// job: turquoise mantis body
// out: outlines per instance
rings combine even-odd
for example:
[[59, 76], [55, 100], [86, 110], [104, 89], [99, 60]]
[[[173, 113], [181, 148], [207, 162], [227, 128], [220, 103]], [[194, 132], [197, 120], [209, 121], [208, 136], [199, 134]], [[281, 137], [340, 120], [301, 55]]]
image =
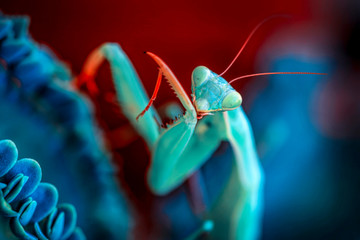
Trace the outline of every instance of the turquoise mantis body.
[[184, 115], [170, 125], [166, 129], [160, 128], [156, 120], [157, 114], [153, 108], [148, 108], [148, 113], [136, 120], [137, 114], [147, 107], [148, 99], [141, 83], [134, 69], [129, 60], [118, 45], [109, 43], [102, 46], [94, 51], [89, 57], [84, 66], [83, 72], [77, 80], [77, 84], [80, 85], [86, 82], [89, 89], [96, 90], [89, 79], [93, 78], [102, 61], [106, 59], [110, 64], [117, 93], [117, 98], [124, 113], [137, 131], [144, 139], [151, 153], [151, 164], [147, 174], [148, 185], [156, 195], [166, 195], [180, 185], [202, 166], [212, 155], [223, 141], [227, 141], [231, 146], [233, 152], [232, 161], [232, 168], [225, 187], [214, 203], [201, 213], [201, 217], [204, 221], [203, 228], [191, 235], [188, 239], [194, 239], [203, 232], [208, 232], [209, 239], [254, 239], [258, 237], [262, 205], [262, 190], [263, 176], [256, 152], [250, 124], [241, 108], [241, 96], [222, 78], [205, 67], [197, 67], [192, 74], [192, 84], [193, 95], [192, 100], [187, 96], [180, 83], [167, 65], [158, 57], [151, 53], [147, 53], [159, 64], [160, 72], [169, 82], [186, 111]]
[[[180, 188], [186, 180], [192, 182], [205, 167], [208, 161], [212, 160], [215, 152], [221, 148], [222, 143], [227, 142], [231, 147], [230, 162], [231, 168], [226, 175], [221, 175], [226, 184], [222, 186], [221, 191], [212, 196], [213, 201], [199, 211], [195, 210], [195, 215], [202, 220], [202, 226], [197, 230], [187, 235], [186, 239], [195, 239], [206, 233], [209, 239], [237, 239], [248, 240], [255, 239], [259, 236], [262, 208], [263, 180], [263, 174], [256, 151], [251, 126], [241, 106], [242, 100], [241, 95], [229, 84], [234, 81], [248, 77], [278, 74], [312, 74], [325, 75], [318, 73], [284, 72], [258, 73], [244, 76], [234, 79], [228, 83], [222, 76], [233, 64], [257, 29], [265, 22], [274, 17], [269, 17], [256, 26], [250, 34], [234, 59], [225, 71], [219, 75], [204, 66], [195, 67], [191, 77], [192, 89], [191, 99], [188, 97], [175, 75], [162, 59], [150, 52], [145, 52], [159, 65], [159, 73], [154, 93], [149, 100], [134, 68], [118, 44], [108, 43], [103, 45], [91, 53], [85, 64], [82, 72], [75, 82], [78, 87], [84, 83], [92, 95], [98, 92], [94, 79], [97, 71], [103, 61], [107, 60], [110, 64], [118, 101], [125, 115], [139, 135], [143, 137], [151, 153], [151, 161], [146, 177], [148, 186], [155, 195], [162, 196], [170, 196], [173, 191]], [[155, 99], [161, 83], [162, 75], [168, 81], [186, 112], [165, 128], [159, 126], [159, 115], [151, 105]], [[206, 198], [206, 190], [195, 187], [195, 198], [199, 201]], [[169, 236], [158, 236], [154, 239], [169, 239]], [[180, 222], [175, 220], [178, 229], [182, 229]], [[226, 169], [225, 164], [216, 167]], [[215, 175], [209, 177], [217, 179]], [[176, 239], [182, 239], [176, 235]]]

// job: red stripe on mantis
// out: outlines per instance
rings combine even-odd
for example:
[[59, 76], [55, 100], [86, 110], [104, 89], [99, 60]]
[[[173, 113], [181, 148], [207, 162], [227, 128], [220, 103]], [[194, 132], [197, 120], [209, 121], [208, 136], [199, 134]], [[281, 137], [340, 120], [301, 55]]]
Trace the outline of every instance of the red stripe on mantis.
[[149, 109], [153, 103], [156, 98], [158, 91], [160, 87], [162, 76], [162, 71], [160, 68], [159, 71], [156, 84], [154, 91], [150, 100], [148, 104], [145, 108], [136, 118], [136, 120], [137, 120], [145, 114]]
[[105, 58], [101, 50], [101, 48], [97, 48], [90, 54], [86, 60], [81, 73], [77, 79], [76, 77], [75, 84], [76, 88], [80, 88], [84, 83], [92, 96], [98, 94], [99, 90], [96, 83], [95, 82], [94, 78], [101, 64], [104, 62]]
[[163, 60], [156, 55], [150, 52], [146, 52], [159, 66], [164, 76], [174, 90], [177, 96], [186, 110], [191, 111], [196, 114], [196, 112], [191, 101], [181, 85], [174, 74], [171, 70], [165, 63]]

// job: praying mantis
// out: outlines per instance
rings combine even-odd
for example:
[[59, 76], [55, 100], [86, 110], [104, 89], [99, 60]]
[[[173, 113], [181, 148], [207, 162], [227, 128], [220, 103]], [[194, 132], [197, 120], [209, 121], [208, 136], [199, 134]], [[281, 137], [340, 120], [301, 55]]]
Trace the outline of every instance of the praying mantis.
[[[151, 163], [147, 173], [147, 183], [154, 194], [161, 196], [165, 196], [182, 184], [200, 169], [214, 153], [222, 142], [228, 142], [231, 148], [231, 169], [228, 173], [226, 184], [214, 202], [205, 206], [203, 210], [198, 215], [203, 221], [202, 228], [188, 235], [186, 239], [195, 239], [205, 232], [209, 239], [256, 239], [259, 234], [262, 208], [262, 197], [264, 177], [257, 155], [250, 123], [241, 107], [242, 100], [241, 96], [222, 76], [232, 65], [262, 22], [250, 34], [235, 58], [224, 72], [218, 75], [206, 67], [202, 66], [195, 68], [191, 76], [192, 88], [192, 97], [188, 97], [176, 76], [162, 59], [153, 53], [146, 52], [156, 63], [159, 67], [159, 72], [154, 93], [149, 100], [136, 72], [130, 61], [119, 45], [112, 43], [107, 43], [94, 50], [89, 56], [85, 63], [81, 74], [75, 81], [75, 85], [79, 87], [85, 84], [91, 94], [97, 94], [98, 90], [94, 79], [99, 68], [106, 59], [110, 64], [118, 101], [125, 115], [136, 130], [144, 139], [151, 153]], [[186, 112], [165, 128], [160, 127], [158, 123], [158, 114], [151, 105], [155, 99], [161, 83], [162, 75], [168, 81]], [[283, 74], [302, 74], [293, 72], [284, 72], [280, 73], [263, 73], [244, 76], [233, 80], [260, 75]]]

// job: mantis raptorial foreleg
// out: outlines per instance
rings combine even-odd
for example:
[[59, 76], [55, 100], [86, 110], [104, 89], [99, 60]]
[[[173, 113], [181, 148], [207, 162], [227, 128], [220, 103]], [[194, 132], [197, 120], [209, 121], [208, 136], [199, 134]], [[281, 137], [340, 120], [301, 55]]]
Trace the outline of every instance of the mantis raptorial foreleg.
[[197, 120], [195, 111], [191, 103], [187, 98], [185, 92], [173, 74], [164, 65], [166, 78], [173, 83], [173, 87], [180, 99], [184, 99], [183, 103], [187, 111], [184, 116], [170, 127], [160, 133], [159, 127], [155, 119], [157, 115], [156, 111], [150, 108], [147, 114], [137, 120], [136, 119], [137, 114], [146, 107], [149, 100], [135, 70], [130, 61], [118, 44], [107, 43], [94, 50], [90, 55], [85, 63], [82, 73], [76, 83], [78, 86], [86, 83], [89, 89], [93, 94], [97, 94], [97, 88], [93, 79], [104, 60], [108, 61], [110, 65], [119, 103], [125, 115], [139, 133], [146, 141], [152, 153], [152, 160], [148, 175], [149, 186], [157, 193], [162, 194], [169, 191], [175, 187], [172, 181], [172, 176], [174, 168], [193, 133]]
[[[182, 149], [178, 148], [178, 155], [175, 162], [169, 162], [173, 160], [166, 159], [166, 156], [163, 157], [153, 158], [156, 163], [153, 163], [152, 168], [149, 169], [149, 174], [151, 174], [155, 177], [159, 178], [159, 173], [167, 174], [165, 175], [162, 180], [167, 185], [163, 187], [163, 191], [167, 192], [173, 189], [182, 183], [203, 164], [208, 160], [218, 147], [221, 141], [225, 137], [221, 135], [225, 130], [224, 124], [219, 123], [219, 117], [222, 114], [215, 114], [215, 115], [206, 117], [198, 122], [194, 133], [188, 142], [186, 148]], [[176, 131], [181, 131], [180, 127], [187, 124], [181, 123], [184, 125], [176, 126]], [[162, 149], [158, 149], [165, 155], [168, 154]], [[165, 137], [162, 141], [166, 141]]]
[[154, 192], [161, 195], [165, 194], [176, 187], [177, 183], [176, 178], [174, 178], [178, 169], [177, 166], [183, 151], [187, 146], [190, 139], [193, 134], [195, 126], [195, 123], [187, 123], [185, 118], [179, 120], [161, 134], [156, 144], [155, 145], [151, 163], [148, 174], [148, 181], [149, 185]]
[[180, 158], [187, 146], [189, 141], [193, 135], [196, 123], [197, 123], [197, 115], [194, 107], [180, 83], [167, 65], [162, 60], [152, 53], [148, 53], [157, 63], [164, 76], [175, 92], [185, 109], [185, 114], [168, 128], [161, 133], [154, 147], [152, 154], [152, 159], [148, 174], [148, 182], [151, 189], [156, 193], [162, 195], [167, 193], [176, 187], [177, 180], [174, 176], [178, 169], [176, 168]]
[[123, 112], [134, 127], [145, 140], [150, 149], [152, 149], [159, 135], [159, 127], [155, 119], [157, 118], [157, 113], [153, 109], [149, 109], [149, 113], [137, 121], [136, 117], [139, 112], [146, 107], [149, 100], [144, 88], [140, 81], [138, 76], [133, 66], [128, 58], [119, 45], [115, 43], [106, 43], [94, 50], [89, 56], [84, 65], [83, 71], [77, 79], [75, 84], [79, 86], [86, 83], [91, 94], [97, 94], [97, 87], [94, 81], [94, 78], [101, 64], [106, 60], [109, 62], [116, 91], [118, 100]]

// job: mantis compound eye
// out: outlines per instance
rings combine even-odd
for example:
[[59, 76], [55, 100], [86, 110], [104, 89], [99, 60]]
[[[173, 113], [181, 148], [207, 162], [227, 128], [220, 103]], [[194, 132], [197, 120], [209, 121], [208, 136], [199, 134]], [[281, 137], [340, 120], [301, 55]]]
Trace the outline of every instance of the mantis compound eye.
[[192, 79], [193, 85], [198, 87], [199, 86], [203, 84], [209, 78], [210, 74], [210, 70], [206, 67], [202, 66], [199, 66], [195, 68], [192, 74]]
[[205, 111], [209, 109], [209, 103], [206, 99], [202, 98], [197, 100], [196, 99], [195, 104], [196, 106], [199, 111]]
[[242, 102], [242, 98], [240, 94], [238, 92], [234, 91], [232, 92], [231, 92], [227, 95], [225, 97], [222, 102], [222, 107], [224, 110], [229, 109], [234, 109], [240, 106]]

